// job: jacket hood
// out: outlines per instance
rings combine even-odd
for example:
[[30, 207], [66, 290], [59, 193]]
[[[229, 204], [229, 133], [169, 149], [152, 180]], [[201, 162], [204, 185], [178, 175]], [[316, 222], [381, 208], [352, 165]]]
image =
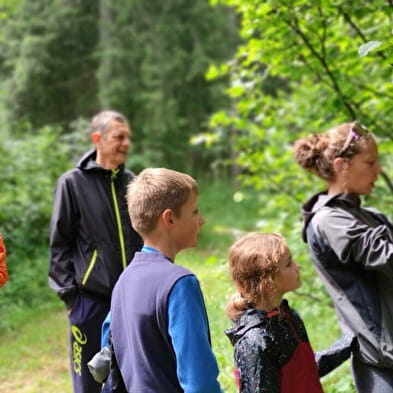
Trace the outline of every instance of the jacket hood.
[[[225, 329], [225, 333], [233, 345], [238, 341], [251, 329], [257, 326], [263, 327], [269, 324], [270, 319], [276, 315], [280, 315], [280, 311], [275, 311], [267, 312], [257, 309], [253, 308], [246, 311], [239, 317], [232, 321], [232, 327], [226, 330]], [[281, 304], [280, 309], [283, 305], [287, 308], [289, 303], [284, 299]]]
[[311, 220], [316, 213], [322, 208], [331, 204], [332, 201], [337, 201], [345, 205], [360, 206], [360, 199], [357, 195], [349, 193], [336, 194], [332, 195], [328, 195], [326, 190], [313, 195], [302, 207], [303, 222], [302, 235], [303, 240], [307, 243], [307, 228]]
[[[111, 172], [113, 171], [104, 168], [97, 164], [95, 160], [96, 160], [97, 153], [96, 149], [92, 149], [94, 150], [89, 151], [83, 155], [76, 165], [79, 169], [88, 171], [90, 170], [94, 170]], [[123, 170], [124, 169], [124, 165], [120, 165], [117, 169]]]

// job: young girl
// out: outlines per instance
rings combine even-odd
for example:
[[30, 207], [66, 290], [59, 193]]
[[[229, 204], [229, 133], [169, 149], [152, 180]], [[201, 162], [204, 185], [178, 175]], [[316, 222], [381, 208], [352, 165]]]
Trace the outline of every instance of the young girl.
[[304, 221], [303, 238], [308, 244], [310, 253], [315, 266], [335, 304], [342, 330], [354, 332], [358, 339], [360, 348], [354, 355], [352, 361], [352, 371], [358, 392], [363, 393], [393, 393], [393, 385], [393, 227], [391, 222], [382, 214], [374, 209], [366, 209], [361, 206], [360, 196], [370, 194], [381, 171], [376, 142], [369, 130], [357, 122], [342, 124], [319, 135], [310, 135], [297, 141], [294, 148], [296, 158], [301, 167], [315, 174], [326, 181], [326, 190], [315, 195], [303, 206]]
[[6, 262], [6, 250], [1, 232], [0, 235], [0, 287], [2, 287], [8, 280], [8, 274]]
[[347, 336], [327, 351], [317, 358], [319, 370], [302, 321], [296, 311], [292, 309], [283, 297], [285, 293], [296, 290], [301, 286], [300, 273], [300, 266], [293, 260], [285, 239], [279, 234], [250, 233], [234, 243], [229, 251], [229, 269], [238, 291], [228, 304], [228, 314], [234, 325], [226, 333], [234, 346], [234, 355], [235, 365], [238, 372], [240, 393], [319, 393], [323, 392], [319, 377], [327, 373], [340, 364], [350, 356], [353, 336]]

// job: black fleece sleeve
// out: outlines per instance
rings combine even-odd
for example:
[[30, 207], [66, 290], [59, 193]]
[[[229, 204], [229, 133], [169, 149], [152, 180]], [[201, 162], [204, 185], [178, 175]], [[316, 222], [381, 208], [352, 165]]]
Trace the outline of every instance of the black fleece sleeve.
[[350, 357], [352, 352], [358, 347], [357, 340], [354, 334], [348, 333], [340, 338], [331, 346], [327, 349], [316, 353], [315, 357], [318, 368], [319, 376], [322, 377], [330, 372], [339, 366]]
[[66, 304], [69, 309], [74, 302], [77, 295], [77, 288], [74, 278], [74, 271], [72, 259], [73, 238], [75, 235], [75, 226], [78, 220], [76, 209], [74, 205], [72, 184], [64, 174], [59, 180], [55, 191], [54, 202], [50, 226], [50, 249], [49, 272], [49, 284], [52, 289], [56, 291], [59, 296]]

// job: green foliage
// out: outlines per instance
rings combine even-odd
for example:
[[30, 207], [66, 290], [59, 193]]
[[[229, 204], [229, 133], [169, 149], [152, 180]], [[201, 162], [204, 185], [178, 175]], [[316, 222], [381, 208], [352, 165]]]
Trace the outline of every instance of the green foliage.
[[153, 0], [118, 0], [112, 2], [106, 11], [107, 19], [102, 21], [101, 27], [104, 31], [104, 37], [97, 53], [100, 63], [98, 78], [100, 85], [99, 95], [102, 105], [115, 107], [128, 114], [134, 127], [135, 152], [140, 156], [144, 166], [157, 164], [185, 170], [191, 170], [209, 159], [210, 153], [189, 145], [189, 137], [203, 130], [208, 116], [226, 103], [218, 81], [211, 82], [205, 81], [204, 74], [210, 63], [224, 61], [232, 55], [237, 36], [236, 24], [232, 22], [232, 14], [221, 7], [211, 7], [206, 0], [157, 2]]
[[[236, 155], [236, 163], [240, 168], [240, 179], [247, 185], [266, 192], [280, 194], [270, 202], [291, 215], [295, 205], [299, 205], [312, 192], [324, 185], [316, 186], [316, 179], [300, 170], [294, 160], [292, 150], [293, 142], [303, 135], [321, 132], [344, 121], [357, 119], [368, 126], [381, 140], [389, 143], [393, 121], [389, 114], [393, 111], [393, 86], [391, 82], [391, 70], [383, 59], [358, 56], [358, 47], [366, 42], [383, 40], [390, 33], [390, 17], [392, 8], [384, 1], [349, 5], [346, 1], [331, 2], [298, 0], [294, 1], [278, 0], [250, 2], [245, 0], [222, 0], [221, 3], [234, 7], [241, 15], [243, 44], [238, 48], [236, 56], [229, 62], [220, 66], [212, 66], [207, 75], [209, 79], [227, 75], [231, 80], [227, 91], [233, 102], [233, 108], [229, 112], [220, 111], [211, 120], [211, 130], [225, 143], [230, 135]], [[381, 186], [375, 194], [381, 206], [391, 197], [386, 187]], [[384, 169], [389, 176], [392, 167], [386, 161]]]
[[[376, 53], [378, 55], [384, 59], [387, 59], [393, 67], [393, 40], [392, 38], [388, 40], [383, 42], [379, 41], [370, 41], [364, 44], [359, 47], [359, 55], [363, 57], [364, 56], [366, 56], [372, 52]], [[385, 55], [386, 52], [388, 52], [388, 56]]]
[[0, 312], [3, 316], [0, 325], [4, 328], [7, 324], [7, 315], [44, 302], [54, 296], [47, 291], [48, 251], [48, 233], [52, 204], [53, 191], [58, 175], [70, 167], [68, 146], [60, 141], [59, 132], [56, 128], [44, 127], [34, 135], [26, 131], [23, 135], [10, 137], [10, 133], [4, 130], [0, 130], [0, 134], [2, 141], [0, 145], [0, 166], [2, 170], [0, 174], [2, 189], [0, 196], [0, 218], [1, 226], [0, 231], [3, 233], [7, 249], [7, 261], [10, 277], [9, 283], [2, 289], [2, 294], [0, 298]]
[[64, 133], [71, 132], [70, 123], [79, 118], [88, 118], [101, 108], [111, 107], [126, 114], [133, 128], [135, 164], [137, 172], [145, 166], [167, 166], [190, 171], [199, 166], [207, 167], [215, 153], [189, 144], [190, 137], [206, 128], [207, 119], [216, 109], [227, 106], [221, 80], [207, 81], [203, 75], [210, 63], [226, 61], [232, 54], [238, 39], [238, 28], [232, 12], [221, 6], [212, 7], [207, 0], [197, 0], [193, 2], [173, 0], [158, 2], [151, 0], [102, 0], [95, 2], [56, 0], [19, 0], [6, 15], [0, 32], [0, 107], [4, 106], [7, 121], [18, 124], [22, 120], [33, 125], [32, 131], [46, 125], [62, 125]]
[[0, 179], [2, 186], [2, 192], [0, 196], [0, 204], [2, 208], [0, 214], [0, 220], [10, 251], [14, 249], [21, 249], [25, 255], [35, 256], [35, 249], [46, 244], [48, 218], [50, 217], [52, 196], [55, 180], [60, 171], [65, 168], [67, 161], [63, 159], [67, 149], [59, 143], [58, 133], [56, 129], [47, 127], [38, 131], [36, 135], [32, 136], [27, 133], [18, 139], [5, 136], [0, 147], [0, 166], [8, 169], [0, 173]]
[[96, 26], [97, 10], [94, 2], [84, 2], [59, 0], [53, 1], [43, 0], [31, 2], [21, 0], [12, 17], [8, 19], [2, 28], [4, 35], [4, 42], [0, 43], [5, 62], [0, 66], [4, 76], [3, 87], [9, 93], [5, 99], [11, 121], [23, 118], [38, 128], [46, 124], [66, 124], [74, 118], [83, 114], [89, 114], [97, 107], [95, 74], [96, 62], [92, 55], [97, 41], [97, 30]]

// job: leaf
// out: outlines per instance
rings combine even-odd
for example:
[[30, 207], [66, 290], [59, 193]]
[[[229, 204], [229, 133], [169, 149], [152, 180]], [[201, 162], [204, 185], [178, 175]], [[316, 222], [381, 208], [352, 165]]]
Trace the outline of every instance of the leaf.
[[380, 41], [370, 41], [360, 46], [358, 52], [361, 57], [367, 56], [369, 53], [379, 47], [383, 43]]
[[388, 40], [383, 42], [381, 46], [379, 47], [378, 51], [382, 51], [387, 49], [391, 47], [393, 47], [393, 38], [392, 38]]

